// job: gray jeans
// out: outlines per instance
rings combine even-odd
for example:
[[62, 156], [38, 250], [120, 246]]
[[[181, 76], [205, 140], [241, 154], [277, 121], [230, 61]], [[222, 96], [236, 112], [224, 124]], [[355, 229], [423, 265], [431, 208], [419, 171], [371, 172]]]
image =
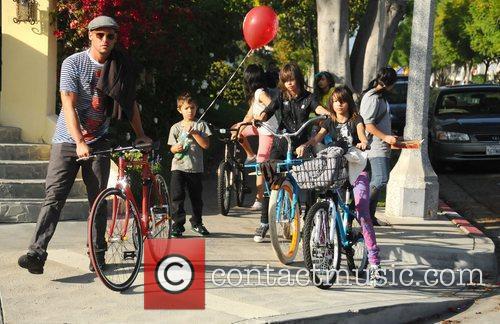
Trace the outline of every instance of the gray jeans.
[[[99, 157], [85, 161], [77, 162], [76, 148], [76, 144], [63, 143], [52, 145], [45, 187], [45, 199], [39, 214], [35, 231], [28, 250], [29, 254], [38, 256], [44, 261], [47, 257], [47, 247], [55, 231], [61, 213], [74, 182], [80, 167], [82, 168], [82, 177], [86, 187], [89, 204], [91, 206], [99, 193], [106, 188], [109, 175], [110, 163], [109, 157]], [[101, 139], [94, 143], [89, 145], [93, 151], [109, 149], [109, 145], [108, 141]]]

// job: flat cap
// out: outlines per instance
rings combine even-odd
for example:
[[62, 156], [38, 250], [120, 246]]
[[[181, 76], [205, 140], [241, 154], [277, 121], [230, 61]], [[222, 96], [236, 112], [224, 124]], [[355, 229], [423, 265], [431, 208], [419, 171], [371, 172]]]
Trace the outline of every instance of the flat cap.
[[93, 19], [88, 25], [88, 30], [91, 31], [99, 28], [108, 27], [117, 30], [119, 29], [119, 25], [117, 23], [113, 18], [106, 16], [98, 16]]

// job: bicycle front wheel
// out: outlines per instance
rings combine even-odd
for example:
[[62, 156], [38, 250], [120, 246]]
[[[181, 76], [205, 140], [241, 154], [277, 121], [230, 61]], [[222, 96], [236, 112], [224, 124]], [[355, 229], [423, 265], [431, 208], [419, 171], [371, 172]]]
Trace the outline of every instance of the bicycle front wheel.
[[232, 174], [232, 168], [229, 162], [224, 161], [219, 165], [217, 173], [218, 175], [217, 190], [218, 202], [220, 213], [225, 216], [228, 215], [230, 208], [232, 192], [232, 180], [231, 182]]
[[154, 177], [149, 195], [149, 199], [151, 232], [152, 238], [170, 238], [171, 236], [172, 219], [171, 214], [171, 202], [167, 184], [164, 178], [160, 174], [156, 174]]
[[284, 181], [278, 190], [271, 190], [269, 205], [269, 220], [271, 241], [274, 249], [280, 261], [284, 264], [289, 264], [295, 259], [298, 249], [300, 238], [300, 204], [296, 203], [293, 207], [293, 185], [288, 181]]
[[97, 275], [106, 286], [115, 291], [123, 291], [131, 286], [138, 274], [142, 260], [143, 250], [143, 244], [139, 214], [133, 204], [119, 189], [109, 188], [100, 193], [93, 206], [89, 217], [88, 230], [89, 253], [91, 261]]
[[333, 215], [329, 215], [329, 201], [322, 201], [314, 204], [309, 210], [305, 220], [303, 248], [304, 260], [305, 265], [309, 272], [309, 277], [316, 286], [321, 289], [327, 289], [332, 286], [335, 282], [340, 265], [341, 258], [340, 251], [340, 245], [338, 227], [332, 228], [334, 220]]
[[235, 170], [235, 179], [236, 199], [236, 203], [238, 207], [242, 207], [244, 203], [245, 193], [246, 195], [245, 189], [246, 183], [245, 174], [244, 170], [242, 170], [237, 167]]

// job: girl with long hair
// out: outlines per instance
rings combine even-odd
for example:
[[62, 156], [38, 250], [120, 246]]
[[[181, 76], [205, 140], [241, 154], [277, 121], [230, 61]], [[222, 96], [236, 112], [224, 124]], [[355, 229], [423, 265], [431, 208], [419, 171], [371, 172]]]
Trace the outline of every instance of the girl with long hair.
[[[249, 109], [242, 122], [232, 126], [236, 129], [241, 123], [252, 122], [255, 116], [259, 116], [260, 114], [272, 101], [266, 86], [266, 80], [264, 71], [259, 65], [251, 64], [244, 70], [244, 87], [247, 100], [249, 104]], [[251, 163], [256, 162], [260, 163], [269, 160], [270, 155], [273, 142], [273, 137], [269, 131], [263, 127], [258, 129], [253, 126], [243, 126], [242, 130], [239, 135], [240, 142], [247, 155], [246, 163]], [[257, 176], [256, 182], [257, 192], [256, 199], [251, 208], [253, 210], [259, 210], [262, 208], [263, 192], [263, 176]], [[250, 136], [258, 136], [259, 142], [257, 154], [254, 153], [247, 139]], [[278, 126], [277, 117], [273, 117], [264, 123], [271, 129], [276, 130]]]
[[[303, 75], [299, 67], [296, 63], [292, 62], [284, 65], [281, 69], [279, 75], [279, 82], [278, 86], [280, 90], [279, 94], [265, 110], [260, 115], [253, 118], [256, 120], [266, 121], [278, 114], [279, 116], [279, 130], [292, 133], [298, 130], [309, 118], [310, 113], [323, 114], [332, 115], [327, 109], [321, 106], [310, 92], [306, 90]], [[255, 230], [254, 242], [262, 242], [269, 228], [268, 219], [268, 208], [269, 198], [264, 198], [261, 217], [261, 226]], [[271, 150], [270, 159], [285, 159], [287, 151], [287, 143], [285, 139], [275, 139]], [[302, 132], [299, 136], [292, 138], [292, 146], [293, 150], [308, 140], [308, 133]]]
[[380, 225], [375, 217], [375, 213], [380, 192], [386, 185], [388, 181], [390, 168], [390, 145], [395, 144], [398, 137], [391, 134], [391, 122], [389, 110], [389, 104], [386, 98], [387, 92], [392, 89], [397, 79], [397, 75], [394, 69], [387, 67], [380, 69], [375, 79], [370, 82], [369, 88], [363, 96], [360, 105], [360, 113], [365, 123], [367, 132], [370, 134], [369, 138], [371, 148], [368, 155], [371, 171], [370, 194], [370, 213], [374, 226]]
[[329, 101], [333, 92], [335, 88], [335, 84], [334, 77], [330, 72], [326, 71], [321, 71], [315, 75], [313, 89], [313, 93], [316, 97], [316, 99], [322, 107], [329, 108]]
[[[353, 146], [363, 150], [367, 149], [368, 143], [362, 118], [357, 112], [355, 104], [350, 92], [346, 87], [338, 87], [333, 91], [330, 103], [330, 107], [333, 111], [333, 115], [321, 125], [319, 132], [307, 142], [297, 148], [297, 155], [301, 157], [308, 146], [316, 145], [328, 134], [332, 136], [333, 140], [331, 145], [340, 147], [346, 152]], [[368, 173], [365, 168], [357, 177], [353, 184], [353, 188], [357, 220], [360, 224], [367, 249], [370, 266], [370, 280], [373, 285], [381, 284], [382, 278], [380, 272], [380, 264], [379, 249], [376, 242], [375, 233], [369, 211], [369, 178]]]

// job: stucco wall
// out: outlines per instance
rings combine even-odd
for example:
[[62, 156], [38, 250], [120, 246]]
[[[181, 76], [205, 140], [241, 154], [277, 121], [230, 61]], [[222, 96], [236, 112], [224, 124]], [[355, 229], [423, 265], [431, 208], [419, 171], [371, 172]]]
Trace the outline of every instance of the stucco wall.
[[27, 23], [16, 24], [12, 21], [16, 14], [16, 3], [11, 0], [2, 0], [2, 85], [0, 107], [0, 125], [21, 127], [23, 140], [29, 142], [50, 142], [55, 124], [55, 103], [57, 71], [56, 66], [56, 41], [53, 35], [53, 27], [49, 23], [49, 13], [55, 0], [38, 0], [38, 22], [34, 25]]

